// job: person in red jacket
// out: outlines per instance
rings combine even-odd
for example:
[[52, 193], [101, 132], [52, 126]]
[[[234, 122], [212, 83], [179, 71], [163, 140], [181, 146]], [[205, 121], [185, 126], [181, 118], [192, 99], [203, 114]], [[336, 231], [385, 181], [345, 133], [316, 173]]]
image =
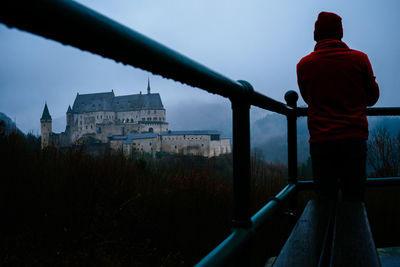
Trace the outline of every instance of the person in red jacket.
[[333, 200], [337, 198], [337, 194], [340, 189], [343, 200], [352, 201], [362, 201], [364, 197], [366, 174], [366, 141], [368, 137], [368, 123], [366, 115], [366, 107], [374, 105], [379, 97], [379, 87], [377, 83], [369, 60], [367, 55], [359, 51], [351, 49], [341, 40], [343, 36], [342, 20], [339, 15], [328, 12], [321, 12], [315, 22], [314, 39], [317, 43], [313, 52], [301, 59], [297, 66], [298, 85], [303, 99], [308, 105], [308, 125], [310, 136], [310, 152], [312, 161], [313, 177], [318, 198]]

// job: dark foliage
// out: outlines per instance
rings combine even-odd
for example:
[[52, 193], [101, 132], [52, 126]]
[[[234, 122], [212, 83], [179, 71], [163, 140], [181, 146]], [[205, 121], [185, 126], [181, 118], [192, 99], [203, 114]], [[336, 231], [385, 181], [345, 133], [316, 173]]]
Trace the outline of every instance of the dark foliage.
[[[50, 147], [41, 151], [39, 139], [32, 135], [26, 137], [16, 133], [0, 136], [1, 159], [0, 206], [2, 217], [0, 231], [0, 265], [77, 266], [189, 266], [194, 264], [227, 236], [230, 231], [232, 211], [232, 158], [228, 156], [208, 159], [201, 157], [159, 154], [154, 158], [148, 155], [132, 155], [128, 158], [118, 153], [92, 157], [81, 147], [63, 151]], [[284, 167], [264, 163], [255, 156], [252, 160], [253, 184], [253, 211], [260, 207], [285, 184]]]
[[[1, 159], [0, 197], [0, 209], [2, 216], [0, 231], [0, 265], [24, 266], [191, 266], [199, 260], [224, 239], [230, 232], [232, 213], [232, 160], [230, 156], [207, 159], [202, 157], [162, 154], [158, 154], [154, 157], [146, 154], [133, 154], [127, 158], [120, 153], [91, 156], [81, 147], [61, 151], [54, 148], [40, 149], [40, 140], [33, 135], [24, 136], [17, 133], [6, 134], [2, 132], [0, 136]], [[400, 196], [397, 192], [398, 188], [368, 189], [366, 202], [372, 230], [378, 247], [398, 245], [400, 216], [397, 206]], [[252, 248], [255, 266], [263, 266], [266, 257], [277, 255], [302, 209], [313, 194], [309, 192], [299, 193], [297, 201], [285, 203], [283, 211], [293, 211], [296, 216], [289, 216], [282, 213], [269, 223], [256, 237]], [[255, 149], [251, 159], [252, 181], [252, 212], [257, 211], [261, 207], [286, 184], [286, 166], [265, 163], [263, 153]], [[306, 177], [310, 167], [308, 163], [299, 169]], [[387, 145], [387, 137], [380, 140]]]

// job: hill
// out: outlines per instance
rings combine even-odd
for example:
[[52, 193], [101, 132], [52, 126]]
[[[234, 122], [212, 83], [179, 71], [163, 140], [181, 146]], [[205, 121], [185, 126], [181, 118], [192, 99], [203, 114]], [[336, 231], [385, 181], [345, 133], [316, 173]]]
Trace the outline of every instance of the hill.
[[[263, 153], [264, 161], [276, 163], [287, 164], [287, 124], [285, 116], [277, 114], [269, 114], [264, 117], [256, 121], [252, 124], [251, 133], [252, 147], [257, 148]], [[303, 117], [297, 120], [298, 163], [304, 163], [309, 157], [309, 146], [308, 142], [309, 136], [307, 125], [307, 119]], [[386, 128], [390, 135], [395, 136], [400, 132], [400, 118], [388, 116], [390, 117], [368, 117], [370, 135], [381, 128]]]
[[4, 132], [5, 134], [9, 134], [14, 131], [16, 131], [19, 133], [24, 135], [24, 134], [16, 125], [12, 120], [11, 118], [10, 118], [5, 114], [1, 112], [0, 113], [0, 132]]

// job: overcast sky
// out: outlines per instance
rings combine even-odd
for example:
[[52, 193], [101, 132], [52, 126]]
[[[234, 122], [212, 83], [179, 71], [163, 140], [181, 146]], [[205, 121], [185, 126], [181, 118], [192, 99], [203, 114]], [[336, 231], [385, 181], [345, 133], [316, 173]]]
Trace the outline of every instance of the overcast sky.
[[[400, 51], [399, 46], [400, 0], [374, 1], [367, 0], [299, 1], [278, 0], [272, 1], [198, 0], [161, 0], [157, 1], [145, 0], [80, 0], [79, 2], [171, 48], [235, 80], [241, 79], [249, 81], [257, 91], [280, 101], [287, 90], [297, 90], [295, 67], [298, 61], [314, 49], [313, 30], [315, 19], [320, 11], [336, 12], [343, 18], [344, 36], [343, 40], [352, 48], [368, 53], [381, 90], [381, 97], [376, 106], [398, 106], [400, 102]], [[150, 77], [152, 91], [160, 93], [166, 110], [176, 109], [191, 102], [195, 104], [227, 102], [223, 98], [156, 76], [144, 71], [120, 64], [93, 54], [24, 32], [0, 24], [0, 111], [17, 120], [17, 125], [25, 132], [31, 131], [40, 133], [40, 118], [46, 100], [53, 119], [65, 116], [68, 105], [72, 105], [77, 93], [94, 93], [114, 90], [116, 95], [134, 94], [145, 90]]]

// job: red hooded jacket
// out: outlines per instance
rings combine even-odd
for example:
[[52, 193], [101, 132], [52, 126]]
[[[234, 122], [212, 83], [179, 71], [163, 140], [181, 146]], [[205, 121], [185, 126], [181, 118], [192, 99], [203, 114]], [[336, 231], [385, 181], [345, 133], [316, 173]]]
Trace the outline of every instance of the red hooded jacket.
[[321, 142], [341, 139], [356, 138], [368, 139], [368, 124], [366, 116], [366, 107], [374, 105], [377, 101], [379, 97], [379, 88], [377, 83], [369, 60], [366, 54], [359, 51], [350, 49], [344, 42], [336, 39], [323, 39], [318, 41], [313, 52], [301, 59], [297, 66], [298, 85], [303, 98], [308, 105], [308, 126], [310, 134], [310, 142]]

